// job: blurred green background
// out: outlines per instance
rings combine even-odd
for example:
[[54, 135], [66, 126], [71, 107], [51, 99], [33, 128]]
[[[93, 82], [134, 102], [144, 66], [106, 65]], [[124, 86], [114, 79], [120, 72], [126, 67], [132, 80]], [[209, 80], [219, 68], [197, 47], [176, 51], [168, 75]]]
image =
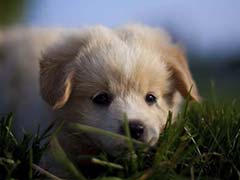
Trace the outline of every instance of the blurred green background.
[[25, 0], [0, 0], [0, 26], [7, 26], [18, 22], [21, 21], [24, 15], [25, 10], [27, 1]]

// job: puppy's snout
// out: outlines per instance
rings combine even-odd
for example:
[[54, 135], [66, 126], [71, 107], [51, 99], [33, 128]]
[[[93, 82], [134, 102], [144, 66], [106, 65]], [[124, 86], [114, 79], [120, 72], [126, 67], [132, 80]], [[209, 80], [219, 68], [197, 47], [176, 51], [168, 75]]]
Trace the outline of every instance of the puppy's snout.
[[132, 139], [133, 138], [137, 140], [141, 139], [144, 133], [145, 129], [144, 125], [139, 121], [132, 121], [130, 122], [129, 123], [129, 128]]

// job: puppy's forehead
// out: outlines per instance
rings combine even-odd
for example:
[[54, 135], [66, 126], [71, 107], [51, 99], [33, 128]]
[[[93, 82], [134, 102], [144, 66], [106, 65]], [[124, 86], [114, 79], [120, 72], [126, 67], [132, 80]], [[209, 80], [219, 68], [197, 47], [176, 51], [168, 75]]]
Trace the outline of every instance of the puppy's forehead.
[[166, 91], [167, 85], [167, 79], [170, 77], [166, 67], [159, 54], [151, 50], [141, 46], [141, 44], [135, 43], [129, 44], [118, 37], [118, 35], [109, 29], [101, 29], [101, 31], [90, 32], [87, 47], [82, 51], [80, 51], [77, 59], [76, 86], [78, 92], [87, 93], [93, 93], [97, 91], [110, 91], [117, 94], [122, 93], [126, 93], [132, 90], [142, 93], [146, 93], [146, 91], [156, 91], [160, 93]]

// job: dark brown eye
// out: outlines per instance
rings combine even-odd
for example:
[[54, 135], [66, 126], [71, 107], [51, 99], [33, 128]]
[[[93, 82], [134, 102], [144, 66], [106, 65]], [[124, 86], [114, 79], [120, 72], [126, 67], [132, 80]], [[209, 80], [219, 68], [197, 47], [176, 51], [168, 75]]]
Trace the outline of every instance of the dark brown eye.
[[112, 96], [109, 94], [105, 92], [102, 92], [92, 97], [92, 100], [95, 104], [100, 105], [107, 106], [111, 104], [112, 100]]
[[157, 102], [157, 99], [155, 95], [154, 97], [154, 95], [150, 93], [146, 95], [145, 100], [147, 103], [147, 104], [152, 105]]

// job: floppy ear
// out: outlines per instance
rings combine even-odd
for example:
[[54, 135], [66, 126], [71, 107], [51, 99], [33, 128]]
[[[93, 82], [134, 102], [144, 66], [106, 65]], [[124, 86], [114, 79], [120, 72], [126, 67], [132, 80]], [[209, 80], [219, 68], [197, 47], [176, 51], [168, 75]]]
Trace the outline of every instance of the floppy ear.
[[75, 71], [74, 63], [79, 51], [81, 45], [81, 41], [72, 40], [68, 40], [60, 45], [56, 45], [47, 49], [47, 51], [42, 55], [42, 59], [40, 61], [40, 91], [43, 99], [50, 105], [55, 109], [59, 109], [59, 108], [63, 107], [68, 100], [70, 96], [72, 90], [73, 84], [73, 78]]
[[[190, 72], [187, 61], [185, 55], [183, 51], [180, 47], [175, 47], [175, 49], [171, 52], [170, 52], [173, 57], [174, 58], [169, 59], [167, 62], [169, 69], [172, 74], [171, 78], [173, 79], [174, 85], [174, 86], [178, 92], [179, 91], [181, 95], [185, 98], [189, 95], [191, 100], [193, 100], [199, 102], [201, 101], [201, 97], [199, 95], [196, 84], [195, 83]], [[190, 91], [190, 95], [189, 93]]]

